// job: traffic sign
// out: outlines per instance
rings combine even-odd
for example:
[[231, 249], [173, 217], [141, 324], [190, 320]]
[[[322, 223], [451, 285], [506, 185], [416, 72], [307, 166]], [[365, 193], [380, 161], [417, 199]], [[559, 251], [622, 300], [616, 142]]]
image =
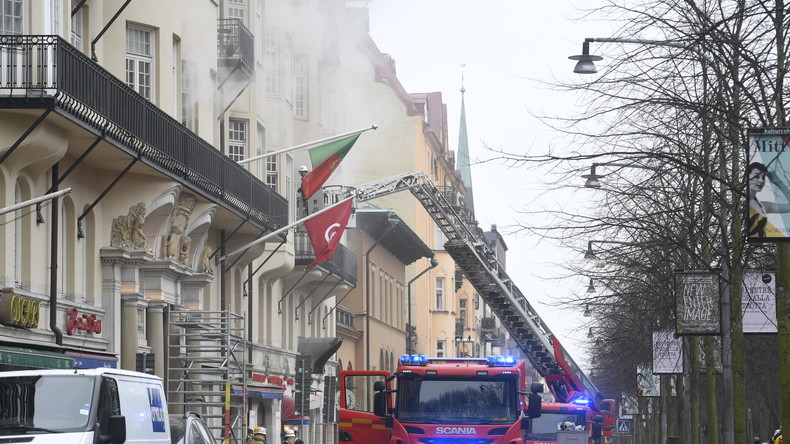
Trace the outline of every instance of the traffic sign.
[[619, 419], [616, 426], [618, 434], [619, 433], [631, 433], [631, 420], [627, 420]]

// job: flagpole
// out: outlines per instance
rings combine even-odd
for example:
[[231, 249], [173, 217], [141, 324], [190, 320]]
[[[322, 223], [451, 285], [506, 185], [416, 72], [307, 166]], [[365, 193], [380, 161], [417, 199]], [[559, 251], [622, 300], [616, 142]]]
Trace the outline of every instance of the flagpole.
[[306, 143], [283, 149], [248, 158], [236, 162], [241, 165], [257, 160], [304, 148], [330, 142], [371, 130], [376, 130], [379, 126], [374, 124], [369, 127], [345, 133]]
[[248, 249], [253, 246], [266, 241], [279, 234], [303, 223], [347, 201], [352, 199], [357, 196], [353, 195], [336, 203], [326, 207], [307, 216], [279, 229], [273, 232], [263, 236], [223, 256], [219, 257], [218, 262], [225, 262], [228, 258]]

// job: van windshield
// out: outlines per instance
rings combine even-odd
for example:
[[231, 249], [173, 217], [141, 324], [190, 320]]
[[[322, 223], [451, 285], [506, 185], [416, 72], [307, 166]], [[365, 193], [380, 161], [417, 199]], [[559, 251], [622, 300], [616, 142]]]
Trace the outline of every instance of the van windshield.
[[0, 377], [0, 435], [9, 435], [82, 431], [87, 428], [92, 399], [94, 378], [90, 376], [70, 375], [34, 375], [30, 376]]

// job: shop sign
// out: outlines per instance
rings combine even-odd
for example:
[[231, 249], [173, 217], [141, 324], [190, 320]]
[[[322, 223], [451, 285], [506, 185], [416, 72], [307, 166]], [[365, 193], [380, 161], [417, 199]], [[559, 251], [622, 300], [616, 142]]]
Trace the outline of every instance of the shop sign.
[[97, 318], [96, 314], [86, 314], [84, 313], [80, 315], [76, 308], [72, 308], [67, 311], [66, 334], [73, 335], [75, 331], [84, 331], [88, 333], [101, 333], [102, 321]]
[[40, 323], [40, 315], [42, 302], [25, 296], [18, 295], [13, 291], [4, 290], [0, 299], [0, 322], [6, 325], [25, 328], [37, 328]]

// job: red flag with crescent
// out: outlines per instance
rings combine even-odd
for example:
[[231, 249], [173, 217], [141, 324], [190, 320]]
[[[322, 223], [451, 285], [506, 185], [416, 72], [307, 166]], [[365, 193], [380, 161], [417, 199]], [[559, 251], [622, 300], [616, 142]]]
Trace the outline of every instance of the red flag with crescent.
[[305, 268], [308, 269], [317, 263], [330, 260], [340, 241], [349, 219], [352, 209], [353, 199], [347, 199], [324, 212], [304, 222], [309, 237], [315, 254], [315, 259]]

